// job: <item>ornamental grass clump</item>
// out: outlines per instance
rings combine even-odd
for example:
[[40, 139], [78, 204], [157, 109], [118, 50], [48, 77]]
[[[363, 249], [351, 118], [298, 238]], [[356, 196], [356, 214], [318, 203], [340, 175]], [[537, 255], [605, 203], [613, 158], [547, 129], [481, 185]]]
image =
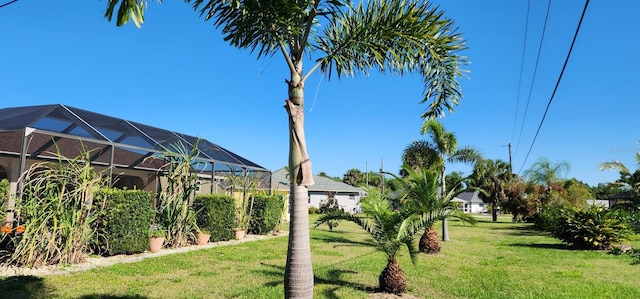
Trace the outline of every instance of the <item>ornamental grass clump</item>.
[[553, 236], [565, 242], [574, 249], [586, 249], [599, 250], [610, 249], [612, 244], [620, 242], [626, 239], [631, 230], [627, 225], [614, 210], [608, 209], [597, 205], [583, 210], [571, 209], [561, 209], [551, 231]]
[[166, 228], [167, 237], [167, 243], [172, 247], [179, 247], [186, 246], [196, 229], [196, 212], [193, 207], [193, 200], [197, 186], [197, 175], [193, 170], [203, 166], [205, 162], [197, 160], [198, 155], [197, 140], [190, 149], [183, 143], [177, 143], [170, 146], [160, 157], [166, 161], [162, 173], [167, 179], [167, 184], [162, 189], [158, 196], [158, 202], [156, 212], [156, 222]]
[[104, 206], [103, 204], [94, 204], [94, 193], [107, 185], [107, 180], [94, 170], [90, 163], [90, 153], [86, 151], [73, 159], [68, 159], [58, 154], [57, 162], [43, 162], [34, 164], [21, 176], [24, 183], [21, 194], [16, 205], [19, 217], [23, 219], [25, 229], [10, 259], [13, 264], [30, 267], [57, 264], [73, 264], [82, 262], [89, 250], [90, 242], [95, 233], [95, 229], [92, 225], [99, 213], [92, 208]]

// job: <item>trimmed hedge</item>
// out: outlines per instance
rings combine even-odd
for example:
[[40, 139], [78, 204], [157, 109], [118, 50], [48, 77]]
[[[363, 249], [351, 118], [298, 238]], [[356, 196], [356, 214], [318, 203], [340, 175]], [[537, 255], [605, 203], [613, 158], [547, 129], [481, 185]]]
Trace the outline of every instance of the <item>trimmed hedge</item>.
[[284, 205], [283, 196], [275, 195], [270, 196], [266, 195], [257, 195], [254, 199], [252, 214], [248, 231], [253, 234], [266, 234], [274, 230], [280, 220]]
[[194, 200], [193, 206], [197, 214], [196, 217], [196, 222], [199, 228], [203, 230], [207, 230], [211, 234], [210, 241], [213, 242], [230, 240], [234, 238], [235, 213], [236, 205], [235, 199], [233, 197], [226, 195], [207, 194], [205, 195], [197, 195]]
[[94, 251], [102, 255], [111, 256], [111, 255], [141, 253], [148, 249], [149, 243], [148, 230], [155, 216], [151, 199], [151, 193], [146, 191], [136, 190], [103, 189], [95, 194], [96, 199], [95, 203], [102, 202], [106, 196], [106, 204], [104, 208], [101, 212], [97, 221], [97, 236], [94, 246]]

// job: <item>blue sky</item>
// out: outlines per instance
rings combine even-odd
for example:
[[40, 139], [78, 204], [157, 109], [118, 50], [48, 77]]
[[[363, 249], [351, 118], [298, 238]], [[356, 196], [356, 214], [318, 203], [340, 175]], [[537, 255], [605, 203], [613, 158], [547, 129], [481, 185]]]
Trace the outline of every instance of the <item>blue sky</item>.
[[[205, 138], [272, 170], [286, 166], [288, 153], [287, 118], [283, 107], [288, 73], [279, 56], [258, 60], [249, 51], [235, 49], [223, 41], [219, 32], [180, 1], [167, 1], [160, 5], [150, 0], [145, 23], [140, 30], [131, 24], [120, 28], [102, 18], [107, 1], [21, 0], [0, 9], [0, 108], [60, 103]], [[527, 40], [524, 44], [528, 0], [500, 0], [484, 1], [440, 0], [435, 2], [454, 20], [467, 41], [470, 64], [468, 77], [461, 80], [464, 96], [456, 111], [442, 119], [445, 128], [456, 133], [460, 146], [469, 145], [479, 149], [487, 158], [509, 160], [507, 143], [512, 143], [514, 171], [526, 169], [540, 157], [569, 163], [572, 169], [564, 177], [574, 177], [592, 185], [617, 179], [617, 172], [597, 170], [600, 162], [618, 160], [635, 169], [634, 153], [639, 151], [640, 105], [638, 51], [640, 47], [640, 2], [633, 0], [591, 1], [566, 70], [536, 141], [531, 148], [532, 141], [559, 75], [584, 5], [582, 0], [552, 1], [533, 88], [532, 81], [547, 5], [547, 1], [531, 1]], [[422, 121], [419, 116], [427, 106], [419, 104], [424, 89], [418, 76], [371, 76], [328, 81], [317, 72], [306, 84], [306, 134], [314, 173], [324, 172], [341, 177], [349, 168], [379, 170], [382, 160], [386, 171], [395, 172], [399, 170], [402, 151], [411, 141], [428, 138], [419, 134]], [[471, 166], [451, 165], [449, 169], [469, 173]]]

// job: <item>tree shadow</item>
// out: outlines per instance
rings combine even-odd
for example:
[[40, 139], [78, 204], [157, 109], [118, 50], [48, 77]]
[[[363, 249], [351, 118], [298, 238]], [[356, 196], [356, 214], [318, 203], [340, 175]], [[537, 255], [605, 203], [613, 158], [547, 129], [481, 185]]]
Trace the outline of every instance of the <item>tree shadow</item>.
[[[343, 277], [346, 274], [357, 274], [358, 272], [350, 270], [340, 269], [333, 269], [323, 276], [314, 275], [314, 285], [324, 285], [333, 286], [335, 287], [330, 287], [323, 291], [323, 298], [340, 298], [336, 293], [341, 287], [345, 287], [369, 293], [373, 293], [377, 291], [377, 288], [362, 284], [349, 281]], [[279, 279], [264, 284], [265, 286], [270, 287], [281, 285], [284, 283], [282, 279], [284, 276], [284, 267], [280, 266], [261, 263], [266, 269], [259, 271], [264, 275], [276, 277]]]
[[100, 294], [88, 294], [90, 295], [85, 295], [77, 298], [80, 299], [144, 299], [148, 298], [148, 297], [140, 295], [120, 295]]
[[53, 289], [45, 285], [43, 278], [29, 275], [30, 276], [11, 276], [0, 279], [0, 297], [5, 298], [14, 298], [18, 299], [25, 298], [49, 298]]
[[499, 231], [503, 233], [508, 235], [519, 236], [548, 236], [549, 233], [537, 229], [528, 225], [522, 225], [520, 226], [498, 227], [493, 227], [489, 228], [490, 230]]
[[565, 250], [577, 250], [565, 244], [557, 243], [512, 243], [514, 244], [509, 244], [509, 246], [520, 247], [524, 247], [535, 248], [544, 249]]
[[344, 245], [334, 245], [334, 247], [359, 245], [372, 247], [370, 246], [377, 246], [377, 245], [373, 240], [363, 241], [354, 241], [342, 236], [317, 235], [316, 236], [312, 236], [311, 239], [312, 240], [320, 241], [326, 243], [344, 243]]

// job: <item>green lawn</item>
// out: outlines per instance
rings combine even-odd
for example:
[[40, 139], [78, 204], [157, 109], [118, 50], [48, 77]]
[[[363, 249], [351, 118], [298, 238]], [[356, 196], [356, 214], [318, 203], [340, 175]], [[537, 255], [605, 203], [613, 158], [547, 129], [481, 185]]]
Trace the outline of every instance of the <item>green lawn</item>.
[[[640, 265], [631, 265], [632, 259], [626, 256], [617, 256], [601, 252], [569, 250], [558, 241], [532, 229], [530, 224], [512, 224], [507, 217], [496, 223], [491, 223], [489, 218], [481, 218], [477, 226], [467, 226], [453, 220], [449, 222], [451, 241], [443, 243], [442, 254], [435, 256], [421, 255], [415, 265], [411, 263], [407, 252], [403, 250], [400, 261], [407, 275], [410, 295], [423, 298], [640, 298]], [[283, 298], [282, 282], [287, 244], [287, 237], [277, 237], [273, 239], [199, 250], [149, 259], [134, 263], [118, 265], [65, 275], [54, 275], [41, 278], [28, 276], [0, 278], [0, 298]], [[357, 227], [349, 223], [341, 223], [332, 233], [323, 227], [311, 231], [313, 261], [315, 277], [315, 298], [364, 298], [375, 290], [379, 273], [385, 265], [385, 256], [369, 246], [374, 241]], [[632, 244], [640, 247], [640, 241], [636, 238]]]

